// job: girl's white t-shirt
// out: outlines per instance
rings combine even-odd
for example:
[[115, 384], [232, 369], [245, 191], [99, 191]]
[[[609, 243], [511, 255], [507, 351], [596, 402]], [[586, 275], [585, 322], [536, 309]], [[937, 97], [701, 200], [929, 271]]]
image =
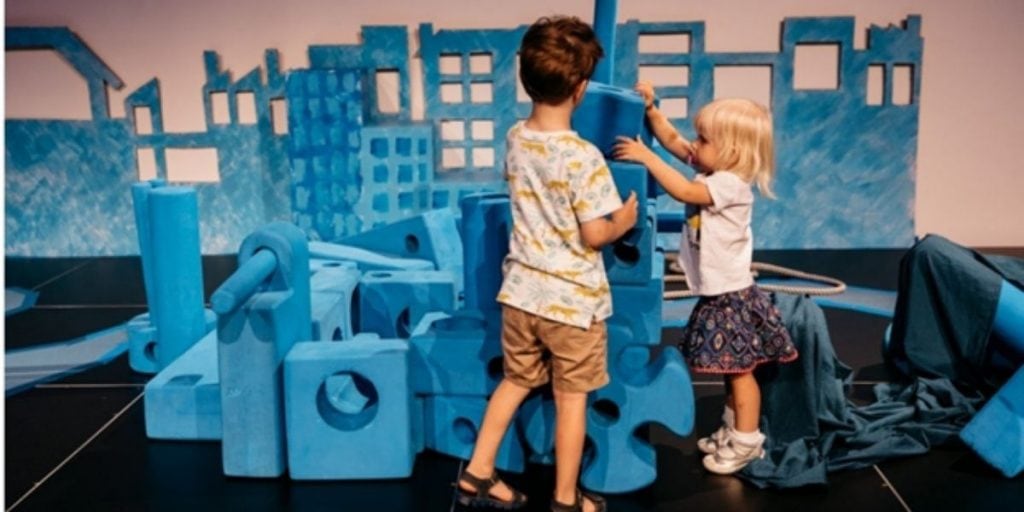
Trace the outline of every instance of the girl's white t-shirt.
[[754, 196], [751, 185], [734, 173], [726, 171], [717, 171], [709, 175], [698, 174], [694, 181], [705, 183], [714, 204], [701, 207], [687, 204], [678, 258], [678, 262], [684, 271], [689, 288], [696, 294], [702, 296], [713, 296], [744, 289], [754, 284], [750, 269], [753, 245], [751, 223]]

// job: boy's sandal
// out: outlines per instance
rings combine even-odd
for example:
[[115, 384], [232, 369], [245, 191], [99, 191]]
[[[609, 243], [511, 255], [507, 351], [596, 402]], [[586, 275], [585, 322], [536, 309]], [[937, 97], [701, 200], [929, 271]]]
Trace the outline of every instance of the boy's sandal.
[[[524, 494], [506, 484], [512, 494], [511, 500], [502, 500], [490, 494], [491, 489], [502, 482], [495, 470], [489, 478], [483, 479], [475, 476], [467, 471], [463, 471], [455, 485], [457, 490], [458, 501], [461, 505], [473, 508], [488, 507], [504, 510], [516, 510], [525, 506], [527, 499]], [[458, 484], [463, 482], [473, 486], [476, 491], [469, 491], [464, 489]]]
[[564, 504], [554, 499], [551, 502], [551, 512], [582, 512], [584, 499], [590, 501], [594, 506], [595, 512], [605, 512], [607, 507], [605, 499], [599, 495], [587, 492], [577, 488], [575, 503], [571, 505]]

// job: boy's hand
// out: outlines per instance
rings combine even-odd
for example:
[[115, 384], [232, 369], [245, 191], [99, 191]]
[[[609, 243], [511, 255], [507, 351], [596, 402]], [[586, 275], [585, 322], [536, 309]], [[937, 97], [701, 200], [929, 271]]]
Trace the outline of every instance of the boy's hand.
[[647, 165], [651, 158], [656, 156], [639, 138], [633, 139], [623, 136], [618, 136], [618, 141], [613, 149], [613, 155], [615, 159], [632, 161]]
[[624, 232], [635, 225], [638, 214], [638, 202], [635, 190], [631, 191], [629, 196], [621, 208], [612, 213], [613, 222], [618, 226], [621, 226]]
[[655, 97], [653, 86], [650, 82], [644, 81], [639, 81], [635, 87], [636, 92], [640, 94], [644, 100], [645, 108], [652, 108]]

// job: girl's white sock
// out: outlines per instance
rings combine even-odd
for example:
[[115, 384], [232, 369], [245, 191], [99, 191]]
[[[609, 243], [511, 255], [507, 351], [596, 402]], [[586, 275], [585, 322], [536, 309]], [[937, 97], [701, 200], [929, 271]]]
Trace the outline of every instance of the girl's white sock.
[[751, 446], [758, 445], [764, 441], [765, 436], [761, 433], [759, 429], [751, 432], [743, 432], [736, 430], [733, 428], [730, 433], [731, 437], [735, 440], [745, 445]]

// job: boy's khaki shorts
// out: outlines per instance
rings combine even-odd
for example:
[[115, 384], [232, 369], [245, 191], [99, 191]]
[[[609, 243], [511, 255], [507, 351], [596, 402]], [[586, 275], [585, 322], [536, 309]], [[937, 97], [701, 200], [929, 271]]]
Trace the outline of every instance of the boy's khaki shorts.
[[607, 369], [607, 332], [605, 321], [594, 321], [588, 329], [563, 324], [508, 306], [503, 306], [502, 329], [502, 344], [504, 355], [504, 370], [506, 378], [522, 387], [535, 388], [551, 381], [555, 390], [568, 392], [588, 392], [604, 386], [609, 380]]

